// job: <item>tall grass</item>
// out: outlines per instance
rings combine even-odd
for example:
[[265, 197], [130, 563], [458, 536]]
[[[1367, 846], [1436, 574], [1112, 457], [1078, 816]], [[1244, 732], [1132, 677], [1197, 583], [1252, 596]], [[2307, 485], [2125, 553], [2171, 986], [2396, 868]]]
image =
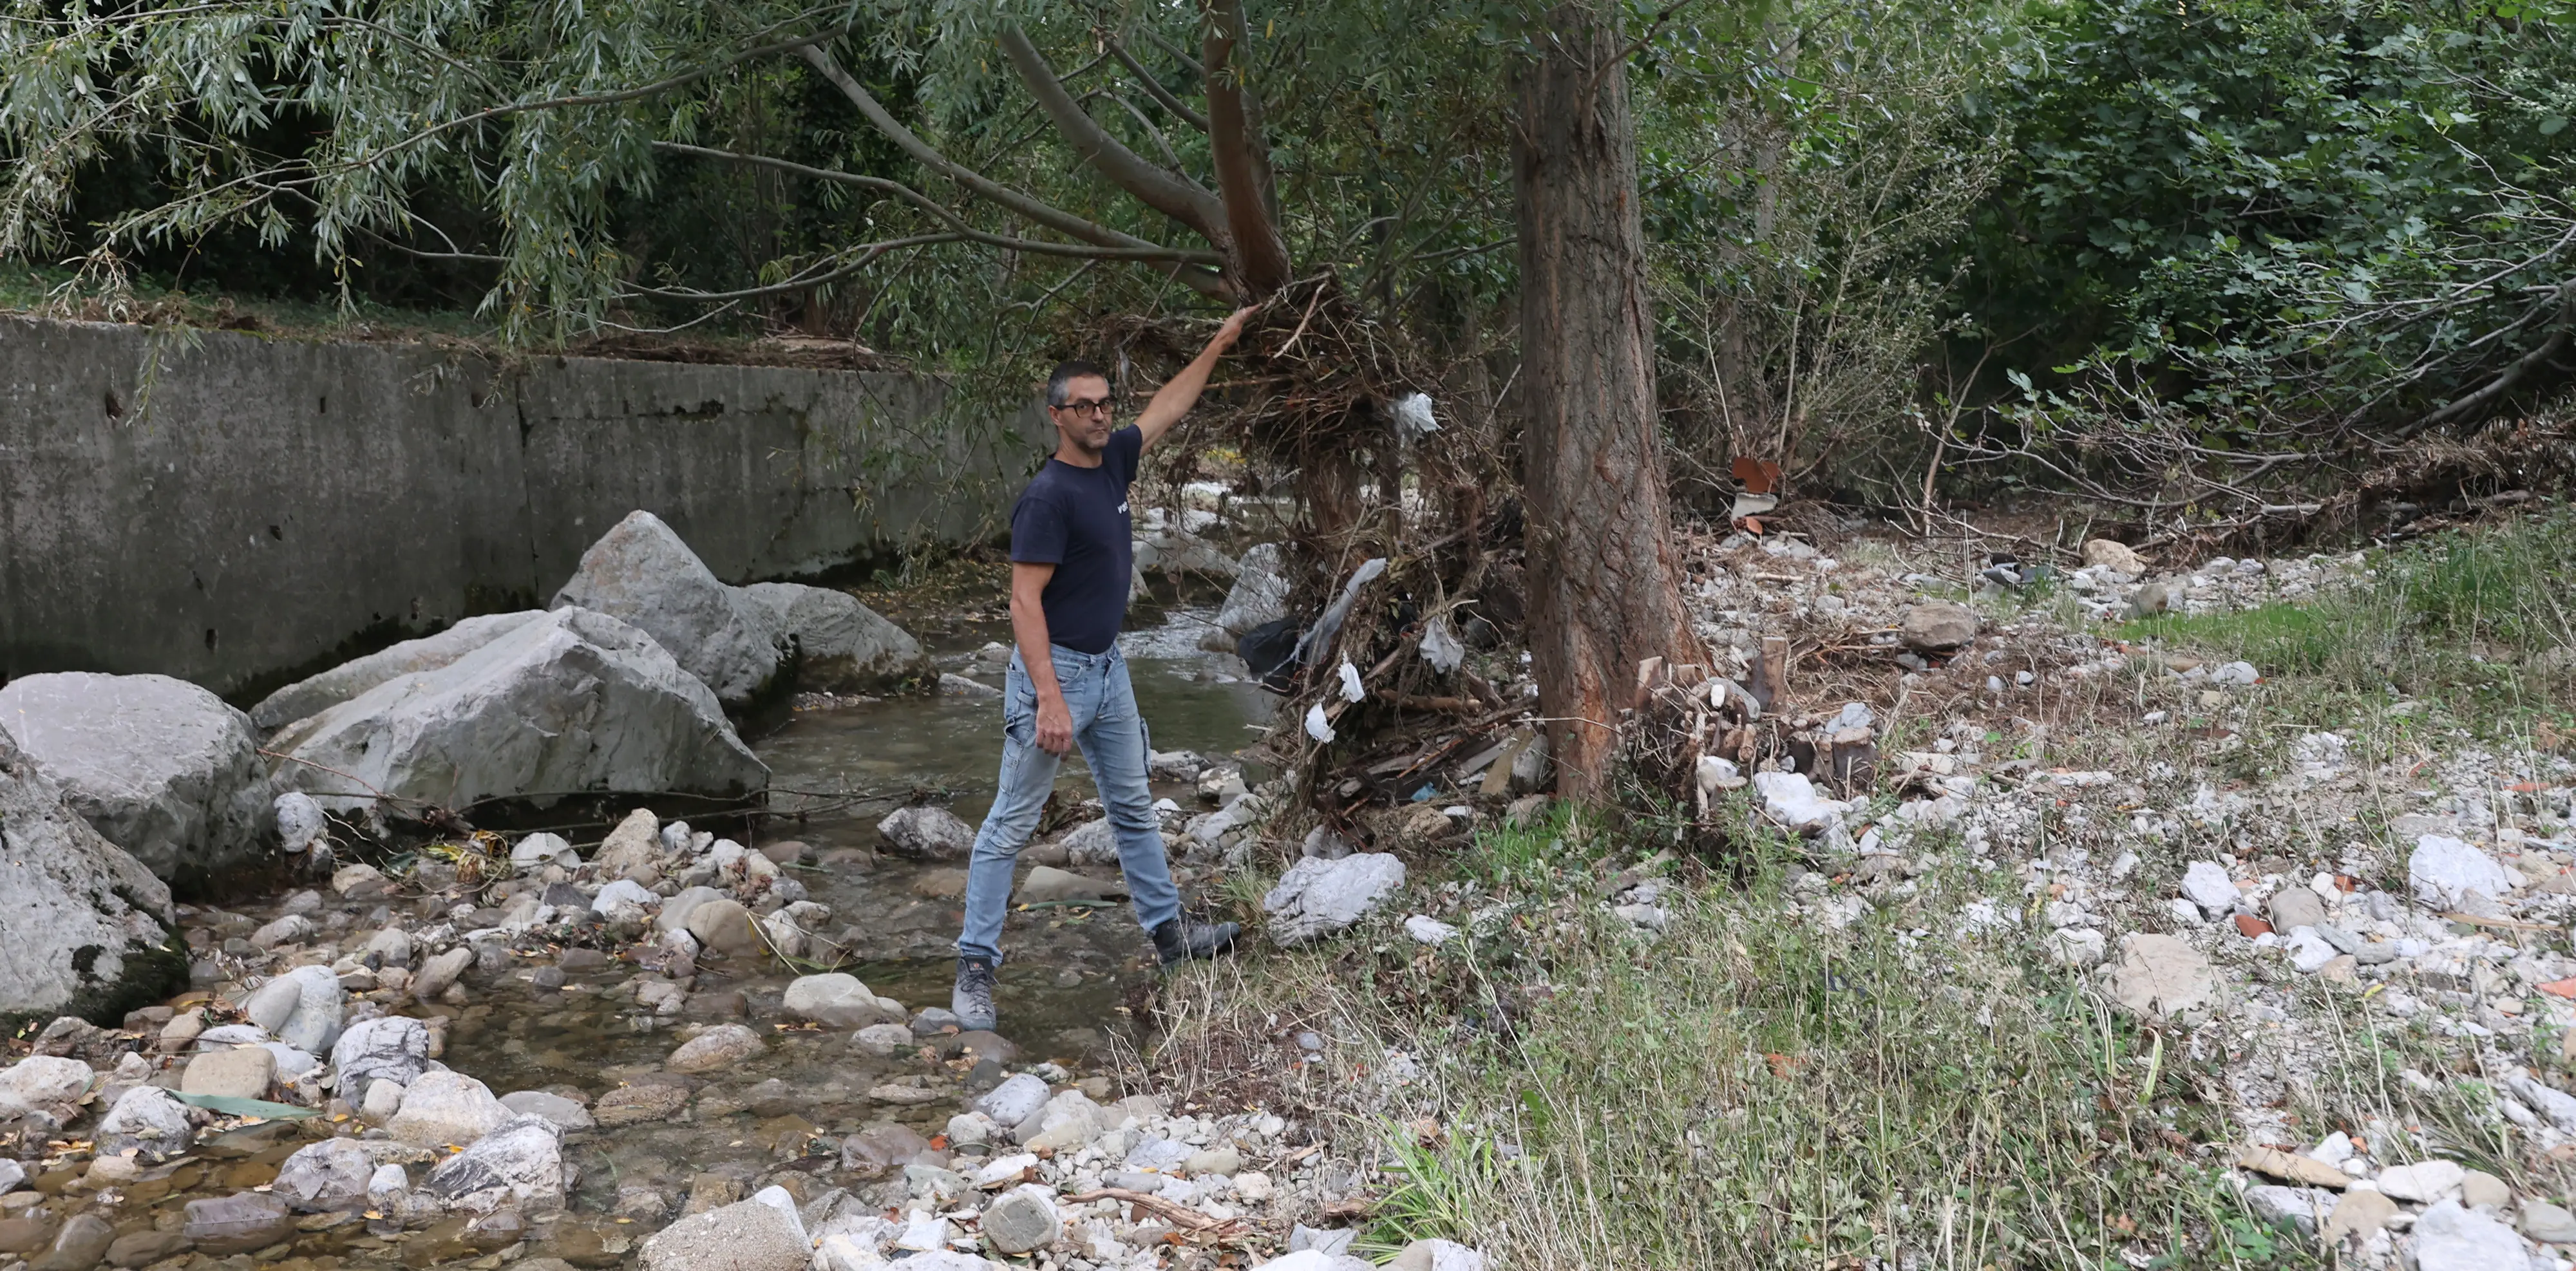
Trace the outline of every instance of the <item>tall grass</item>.
[[2576, 696], [2576, 513], [2563, 508], [2492, 527], [2449, 532], [2420, 543], [2372, 554], [2370, 579], [2301, 604], [2275, 603], [2228, 614], [2156, 615], [2124, 625], [2123, 636], [2250, 661], [2267, 676], [2294, 675], [2327, 694], [2438, 698], [2479, 713], [2567, 710]]
[[[1600, 904], [1598, 840], [1563, 825], [1485, 835], [1456, 862], [1459, 880], [1477, 880], [1485, 920], [1434, 952], [1393, 937], [1328, 953], [1266, 959], [1261, 984], [1239, 984], [1219, 1012], [1178, 1018], [1166, 1048], [1203, 1051], [1213, 1034], [1294, 1011], [1328, 1022], [1349, 1072], [1376, 1072], [1400, 1049], [1427, 1075], [1415, 1087], [1340, 1104], [1359, 1132], [1389, 1143], [1376, 1160], [1387, 1179], [1364, 1247], [1389, 1253], [1410, 1239], [1438, 1235], [1482, 1245], [1502, 1268], [1902, 1267], [1927, 1268], [2148, 1265], [2310, 1266], [2311, 1255], [2246, 1218], [2197, 1147], [2231, 1138], [2213, 1068], [2107, 1007], [2082, 974], [2048, 964], [2025, 929], [1958, 935], [1958, 901], [1984, 895], [2014, 906], [2018, 880], [1963, 863], [1840, 931], [1782, 911], [1791, 858], [1780, 843], [1758, 846], [1749, 877], [1675, 882], [1668, 928], [1650, 942]], [[1443, 1128], [1436, 1137], [1385, 1129], [1427, 1114]]]

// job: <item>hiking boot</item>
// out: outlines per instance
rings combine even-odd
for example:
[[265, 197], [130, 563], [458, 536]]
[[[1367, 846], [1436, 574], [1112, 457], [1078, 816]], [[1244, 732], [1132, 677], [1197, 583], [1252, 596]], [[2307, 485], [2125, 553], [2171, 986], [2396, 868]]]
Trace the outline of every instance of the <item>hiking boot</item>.
[[996, 1013], [994, 1003], [995, 967], [981, 958], [960, 957], [950, 1010], [957, 1018], [960, 1032], [991, 1031], [996, 1027]]
[[1232, 922], [1208, 924], [1176, 916], [1153, 929], [1150, 934], [1163, 966], [1168, 967], [1192, 958], [1210, 958], [1230, 948], [1240, 931], [1239, 925]]

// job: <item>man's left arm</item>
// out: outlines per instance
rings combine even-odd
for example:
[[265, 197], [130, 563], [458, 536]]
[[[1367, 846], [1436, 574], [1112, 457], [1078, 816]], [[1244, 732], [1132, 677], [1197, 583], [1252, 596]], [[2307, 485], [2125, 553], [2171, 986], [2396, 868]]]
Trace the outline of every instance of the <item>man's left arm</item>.
[[1137, 418], [1136, 425], [1141, 435], [1140, 451], [1151, 447], [1189, 412], [1202, 392], [1219, 357], [1236, 342], [1247, 319], [1259, 306], [1247, 306], [1230, 315], [1200, 354], [1161, 388]]

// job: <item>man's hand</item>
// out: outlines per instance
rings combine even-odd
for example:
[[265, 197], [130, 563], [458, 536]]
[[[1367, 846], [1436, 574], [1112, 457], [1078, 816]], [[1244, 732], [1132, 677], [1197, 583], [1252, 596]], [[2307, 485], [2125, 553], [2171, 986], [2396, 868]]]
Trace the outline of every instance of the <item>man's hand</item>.
[[1036, 715], [1036, 743], [1040, 749], [1051, 755], [1061, 757], [1072, 747], [1073, 735], [1069, 709], [1060, 695], [1040, 699]]
[[1229, 315], [1199, 355], [1156, 393], [1135, 423], [1141, 435], [1140, 450], [1150, 448], [1192, 408], [1209, 379], [1217, 359], [1238, 341], [1249, 318], [1262, 307], [1257, 305], [1242, 308]]

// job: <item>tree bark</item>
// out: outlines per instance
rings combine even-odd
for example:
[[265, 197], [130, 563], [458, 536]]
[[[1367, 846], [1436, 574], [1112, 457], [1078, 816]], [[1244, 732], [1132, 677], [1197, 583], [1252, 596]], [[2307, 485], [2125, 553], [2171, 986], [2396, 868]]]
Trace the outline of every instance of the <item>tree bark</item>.
[[1247, 33], [1239, 0], [1214, 0], [1204, 19], [1203, 58], [1212, 162], [1234, 246], [1238, 277], [1247, 299], [1264, 299], [1289, 283], [1292, 274], [1287, 249], [1275, 222], [1275, 190], [1256, 89], [1246, 83], [1248, 55], [1239, 54]]
[[1631, 705], [1639, 662], [1650, 657], [1704, 665], [1708, 661], [1681, 602], [1654, 385], [1652, 322], [1636, 176], [1636, 159], [1617, 0], [1570, 0], [1547, 13], [1541, 25], [1542, 53], [1518, 67], [1514, 150], [1521, 288], [1530, 647], [1561, 795], [1586, 798], [1602, 793], [1611, 770], [1619, 711]]

